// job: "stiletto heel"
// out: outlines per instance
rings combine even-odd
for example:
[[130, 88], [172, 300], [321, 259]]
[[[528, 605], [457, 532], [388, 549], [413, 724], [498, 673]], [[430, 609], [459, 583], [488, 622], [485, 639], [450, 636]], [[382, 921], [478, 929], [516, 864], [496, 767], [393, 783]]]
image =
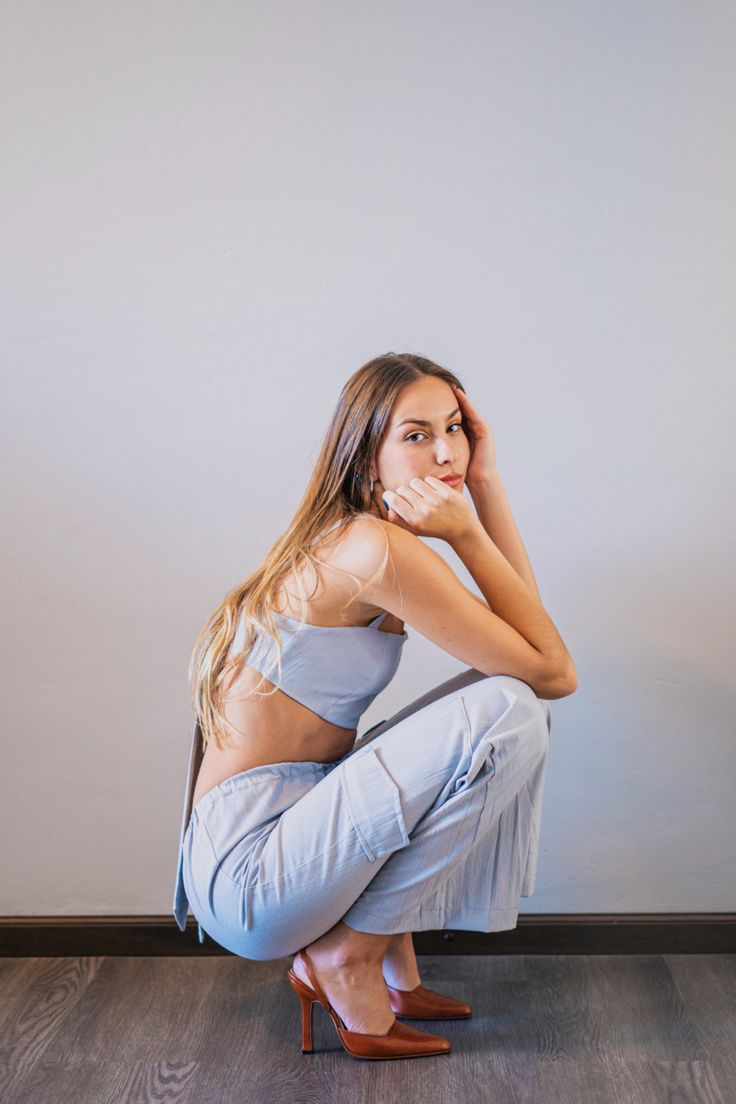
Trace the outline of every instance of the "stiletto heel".
[[296, 954], [309, 980], [311, 987], [307, 985], [289, 968], [287, 976], [300, 1002], [302, 1017], [302, 1053], [313, 1053], [312, 1030], [314, 1004], [319, 1002], [327, 1011], [335, 1027], [344, 1049], [353, 1057], [363, 1059], [390, 1059], [436, 1055], [450, 1052], [451, 1048], [449, 1041], [443, 1037], [418, 1030], [401, 1023], [395, 1019], [388, 1031], [380, 1035], [367, 1034], [349, 1030], [327, 998], [315, 975], [305, 947]]
[[302, 1053], [313, 1053], [312, 1031], [313, 1027], [312, 1011], [314, 1004], [319, 1002], [313, 991], [303, 984], [301, 980], [289, 968], [288, 977], [300, 1001], [302, 1021]]

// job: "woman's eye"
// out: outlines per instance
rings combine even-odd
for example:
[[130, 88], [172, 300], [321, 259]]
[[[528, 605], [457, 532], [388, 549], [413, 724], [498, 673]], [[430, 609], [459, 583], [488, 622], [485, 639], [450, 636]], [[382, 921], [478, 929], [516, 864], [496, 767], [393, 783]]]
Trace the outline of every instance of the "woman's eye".
[[[425, 435], [420, 431], [416, 431], [412, 434], [408, 435], [405, 439], [407, 441], [411, 441], [412, 437], [423, 436]], [[462, 429], [462, 423], [454, 423], [447, 428], [449, 429]]]

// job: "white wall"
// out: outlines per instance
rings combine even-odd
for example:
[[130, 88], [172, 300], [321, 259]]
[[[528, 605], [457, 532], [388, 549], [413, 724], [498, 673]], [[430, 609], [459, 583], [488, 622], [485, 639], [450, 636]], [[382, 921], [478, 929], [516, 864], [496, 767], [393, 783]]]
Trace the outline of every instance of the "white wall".
[[[5, 6], [0, 63], [2, 260], [3, 583], [0, 915], [167, 914], [170, 909], [190, 727], [186, 666], [197, 631], [227, 590], [253, 570], [293, 514], [343, 381], [367, 359], [388, 350], [421, 352], [456, 370], [495, 430], [500, 469], [545, 602], [576, 661], [581, 688], [555, 703], [537, 888], [523, 912], [735, 910], [734, 813], [734, 314], [736, 154], [734, 140], [736, 12], [728, 3], [343, 3], [31, 3]], [[414, 630], [397, 677], [363, 717], [361, 732], [460, 667]]]

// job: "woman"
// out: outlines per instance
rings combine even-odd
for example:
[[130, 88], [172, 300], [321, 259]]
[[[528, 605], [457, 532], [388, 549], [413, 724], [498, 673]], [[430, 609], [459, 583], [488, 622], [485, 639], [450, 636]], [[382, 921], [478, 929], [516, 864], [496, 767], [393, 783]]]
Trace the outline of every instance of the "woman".
[[[256, 572], [230, 592], [198, 635], [190, 665], [195, 723], [173, 912], [183, 931], [189, 904], [202, 927], [220, 944], [242, 957], [265, 960], [297, 952], [288, 976], [302, 1006], [302, 1050], [310, 1051], [313, 1004], [324, 1004], [348, 1053], [360, 1058], [420, 1056], [450, 1051], [446, 1038], [398, 1023], [397, 1015], [429, 1019], [468, 1017], [470, 1006], [422, 987], [412, 942], [411, 930], [507, 930], [517, 924], [519, 898], [533, 893], [550, 722], [548, 700], [572, 694], [578, 686], [573, 661], [544, 608], [497, 471], [492, 433], [453, 373], [420, 356], [389, 353], [366, 363], [344, 386], [313, 475], [292, 523]], [[358, 718], [395, 674], [407, 635], [404, 621], [468, 667], [376, 727], [356, 744]], [[486, 599], [476, 596], [420, 537], [444, 538], [462, 560]]]

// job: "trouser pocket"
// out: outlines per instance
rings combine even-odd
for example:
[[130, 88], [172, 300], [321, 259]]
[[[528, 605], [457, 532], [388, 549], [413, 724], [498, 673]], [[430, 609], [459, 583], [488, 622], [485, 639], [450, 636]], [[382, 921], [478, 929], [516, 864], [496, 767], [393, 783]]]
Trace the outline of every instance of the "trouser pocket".
[[369, 862], [410, 844], [409, 836], [406, 829], [399, 788], [386, 769], [377, 750], [370, 745], [350, 756], [339, 767], [339, 777], [350, 819]]

